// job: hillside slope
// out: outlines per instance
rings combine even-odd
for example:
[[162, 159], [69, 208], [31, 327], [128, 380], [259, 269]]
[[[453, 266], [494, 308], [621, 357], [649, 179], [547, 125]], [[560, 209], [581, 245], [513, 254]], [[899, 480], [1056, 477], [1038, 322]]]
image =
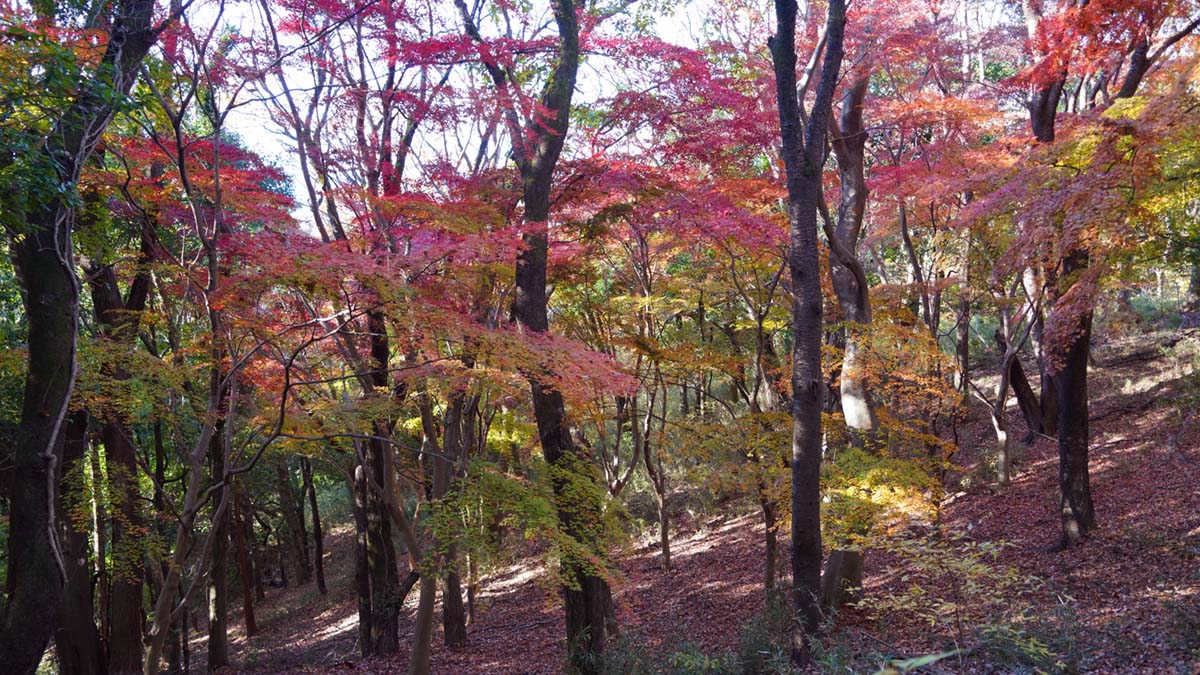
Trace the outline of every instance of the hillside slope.
[[[984, 483], [980, 461], [993, 442], [981, 410], [973, 413], [941, 515], [944, 529], [966, 533], [964, 542], [1007, 542], [986, 565], [997, 573], [1011, 567], [1013, 584], [999, 590], [987, 587], [990, 572], [979, 577], [982, 588], [928, 588], [924, 605], [910, 612], [878, 612], [879, 599], [903, 597], [921, 571], [896, 553], [872, 552], [867, 558], [865, 607], [844, 611], [828, 641], [831, 661], [856, 652], [843, 660], [853, 669], [879, 663], [863, 654], [915, 654], [953, 647], [955, 638], [977, 634], [983, 607], [1040, 608], [1039, 614], [1019, 626], [1059, 655], [1048, 672], [1144, 674], [1200, 673], [1200, 420], [1191, 424], [1193, 349], [1160, 350], [1154, 337], [1102, 349], [1092, 374], [1092, 482], [1101, 530], [1080, 548], [1058, 551], [1056, 451], [1052, 440], [1039, 440], [1019, 458], [1011, 486], [999, 491]], [[623, 577], [616, 583], [619, 619], [627, 634], [651, 653], [677, 651], [685, 643], [712, 655], [735, 649], [743, 626], [762, 610], [762, 527], [747, 509], [685, 522], [673, 541], [675, 571], [665, 575], [659, 570], [655, 544], [636, 545], [619, 557]], [[327, 547], [330, 595], [321, 598], [311, 586], [273, 591], [257, 609], [260, 633], [251, 639], [234, 634], [235, 658], [245, 673], [405, 672], [407, 653], [388, 659], [357, 660], [356, 608], [351, 591], [352, 537], [340, 531]], [[446, 675], [560, 673], [563, 654], [561, 615], [554, 595], [538, 583], [540, 570], [514, 564], [485, 580], [476, 623], [470, 627], [467, 649], [448, 652], [435, 634], [434, 672]], [[932, 672], [1022, 673], [1016, 637], [935, 667]], [[415, 592], [410, 598], [402, 631], [410, 631]], [[1180, 346], [1200, 345], [1195, 334], [1177, 339]], [[940, 602], [949, 608], [930, 621], [931, 607]], [[1012, 428], [1021, 427], [1014, 405]]]

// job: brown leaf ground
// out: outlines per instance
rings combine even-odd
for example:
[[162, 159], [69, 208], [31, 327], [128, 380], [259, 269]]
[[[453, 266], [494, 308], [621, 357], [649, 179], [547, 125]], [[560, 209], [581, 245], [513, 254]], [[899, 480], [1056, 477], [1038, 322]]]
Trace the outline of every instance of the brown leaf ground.
[[[1200, 675], [1200, 426], [1182, 423], [1187, 395], [1180, 378], [1191, 370], [1190, 361], [1157, 356], [1145, 339], [1102, 349], [1092, 375], [1092, 482], [1100, 530], [1080, 548], [1057, 551], [1056, 452], [1053, 442], [1042, 439], [1024, 452], [1010, 486], [998, 491], [986, 484], [979, 457], [993, 446], [982, 410], [973, 413], [942, 512], [944, 526], [968, 529], [973, 540], [1009, 542], [996, 564], [1042, 580], [1012, 602], [1047, 608], [1066, 601], [1056, 629], [1072, 656], [1076, 672], [1105, 674]], [[660, 572], [656, 544], [644, 541], [621, 554], [616, 596], [620, 625], [651, 650], [666, 654], [688, 642], [713, 655], [736, 647], [741, 629], [762, 607], [763, 528], [748, 508], [733, 508], [695, 521], [681, 522], [673, 539], [674, 571]], [[352, 592], [352, 536], [342, 529], [331, 537], [327, 558], [330, 594], [320, 597], [313, 586], [275, 590], [256, 609], [261, 632], [248, 640], [234, 618], [233, 651], [243, 673], [397, 673], [407, 671], [406, 645], [395, 658], [360, 661], [357, 656], [356, 608]], [[554, 595], [539, 584], [540, 570], [514, 564], [487, 578], [466, 649], [449, 652], [435, 634], [434, 672], [443, 675], [473, 674], [506, 675], [561, 672], [563, 622]], [[932, 628], [914, 616], [875, 617], [869, 608], [845, 611], [831, 640], [884, 652], [920, 653], [943, 648], [954, 633], [944, 625]], [[872, 552], [867, 558], [867, 598], [900, 592], [905, 570], [895, 556]], [[938, 666], [931, 672], [1014, 673], [1022, 671], [977, 660]], [[402, 646], [410, 639], [415, 592], [410, 596], [401, 630]], [[1023, 428], [1013, 407], [1010, 428]], [[193, 652], [203, 652], [203, 638], [193, 640]], [[972, 628], [980, 617], [968, 617]]]

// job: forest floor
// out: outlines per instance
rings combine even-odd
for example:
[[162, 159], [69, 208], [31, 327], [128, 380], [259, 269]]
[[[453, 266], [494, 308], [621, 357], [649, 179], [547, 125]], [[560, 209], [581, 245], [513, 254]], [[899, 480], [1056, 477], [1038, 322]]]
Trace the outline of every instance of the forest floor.
[[[1200, 333], [1147, 336], [1098, 348], [1091, 378], [1091, 481], [1100, 529], [1080, 547], [1058, 551], [1057, 466], [1055, 443], [1042, 438], [1020, 452], [1010, 486], [999, 490], [989, 482], [982, 460], [995, 445], [984, 409], [974, 409], [962, 435], [964, 450], [955, 457], [940, 515], [944, 529], [966, 533], [961, 554], [920, 558], [876, 550], [867, 553], [863, 607], [842, 611], [826, 641], [825, 660], [839, 672], [872, 673], [883, 655], [911, 655], [970, 645], [967, 657], [944, 660], [924, 673], [1032, 673], [1040, 644], [1058, 655], [1041, 666], [1043, 672], [1166, 675], [1200, 675], [1200, 420], [1185, 421], [1196, 406], [1191, 374], [1200, 357]], [[763, 527], [749, 507], [730, 507], [727, 511], [678, 520], [672, 542], [674, 571], [661, 573], [656, 540], [637, 541], [618, 557], [622, 575], [615, 587], [619, 621], [626, 635], [646, 650], [666, 655], [686, 645], [711, 656], [737, 649], [743, 627], [763, 612]], [[328, 596], [318, 596], [314, 585], [271, 590], [256, 608], [259, 633], [247, 640], [239, 617], [233, 618], [232, 652], [243, 673], [405, 673], [416, 591], [410, 594], [401, 627], [401, 653], [390, 659], [358, 660], [352, 534], [344, 528], [331, 533], [327, 550]], [[466, 649], [451, 651], [441, 646], [440, 628], [434, 639], [433, 671], [441, 675], [559, 673], [564, 653], [562, 612], [540, 569], [516, 563], [485, 578]], [[918, 599], [905, 594], [931, 565], [954, 571], [957, 582], [930, 587]], [[1000, 542], [994, 556], [971, 558], [968, 552]], [[1010, 412], [1010, 429], [1025, 430], [1014, 404]], [[196, 639], [193, 653], [201, 653], [204, 641]], [[903, 607], [884, 613], [885, 602]]]

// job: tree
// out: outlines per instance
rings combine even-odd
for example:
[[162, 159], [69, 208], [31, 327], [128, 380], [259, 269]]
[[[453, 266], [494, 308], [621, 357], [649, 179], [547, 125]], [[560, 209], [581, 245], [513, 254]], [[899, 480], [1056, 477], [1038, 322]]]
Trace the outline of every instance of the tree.
[[[549, 330], [546, 281], [552, 180], [570, 123], [571, 103], [581, 56], [580, 45], [579, 8], [573, 0], [554, 0], [552, 7], [558, 31], [555, 59], [529, 123], [523, 127], [512, 98], [518, 85], [498, 63], [485, 60], [484, 66], [507, 108], [503, 111], [512, 146], [512, 156], [520, 172], [526, 231], [522, 238], [525, 246], [517, 261], [513, 316], [523, 327], [534, 333], [545, 333]], [[566, 423], [563, 395], [547, 383], [543, 374], [530, 372], [530, 385], [534, 412], [544, 456], [553, 473], [558, 512], [566, 533], [586, 546], [593, 545], [599, 535], [589, 524], [601, 507], [593, 490], [591, 472]], [[592, 672], [598, 667], [598, 658], [615, 626], [611, 589], [600, 571], [583, 560], [563, 558], [563, 590], [567, 635], [573, 665], [582, 672]], [[456, 1], [469, 35], [479, 44], [484, 41], [464, 1]]]
[[[33, 672], [45, 648], [60, 609], [66, 573], [53, 512], [69, 404], [76, 376], [76, 342], [80, 288], [73, 265], [72, 228], [78, 179], [122, 96], [129, 92], [141, 64], [161, 27], [153, 24], [154, 1], [125, 0], [106, 7], [96, 23], [108, 29], [102, 57], [92, 70], [82, 69], [79, 89], [65, 98], [46, 121], [44, 141], [37, 142], [38, 129], [31, 124], [27, 156], [18, 160], [44, 174], [29, 176], [35, 183], [9, 185], [6, 194], [17, 199], [3, 206], [10, 216], [5, 224], [23, 292], [29, 329], [29, 357], [21, 421], [12, 461], [10, 506], [9, 579], [11, 591], [3, 611], [3, 629], [0, 633], [0, 658], [15, 672]], [[53, 22], [57, 6], [38, 5], [41, 20]]]
[[[845, 25], [845, 5], [839, 0], [830, 1], [826, 26], [798, 90], [797, 82], [796, 33], [797, 3], [793, 0], [776, 0], [776, 33], [769, 43], [773, 58], [788, 199], [789, 243], [787, 260], [792, 288], [792, 409], [793, 429], [791, 462], [792, 603], [797, 615], [791, 649], [793, 662], [805, 666], [811, 657], [811, 639], [820, 630], [820, 566], [822, 557], [820, 515], [821, 417], [823, 382], [821, 363], [822, 306], [817, 226], [826, 133], [838, 74], [841, 66]], [[819, 58], [821, 69], [811, 113], [803, 121], [800, 92], [804, 92]]]

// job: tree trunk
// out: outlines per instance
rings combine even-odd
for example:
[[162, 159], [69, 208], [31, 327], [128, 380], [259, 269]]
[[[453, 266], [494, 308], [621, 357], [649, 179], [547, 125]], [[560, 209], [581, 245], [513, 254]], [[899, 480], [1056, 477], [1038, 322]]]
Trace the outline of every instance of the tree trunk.
[[[527, 126], [521, 125], [521, 113], [510, 104], [504, 115], [511, 142], [511, 154], [522, 178], [525, 233], [516, 266], [513, 316], [524, 329], [537, 333], [548, 332], [548, 298], [546, 290], [549, 209], [553, 174], [569, 128], [572, 99], [581, 58], [578, 8], [573, 0], [552, 0], [552, 8], [558, 31], [558, 47], [536, 111]], [[545, 462], [550, 466], [558, 516], [566, 535], [590, 549], [589, 556], [603, 561], [607, 553], [596, 548], [601, 506], [596, 477], [584, 460], [564, 422], [566, 413], [561, 393], [546, 384], [536, 371], [528, 374], [534, 413]], [[561, 560], [563, 579], [570, 580], [563, 589], [570, 666], [586, 674], [596, 672], [608, 636], [616, 630], [611, 591], [606, 580], [595, 574], [595, 559], [585, 563], [568, 555]], [[508, 88], [519, 86], [498, 64], [483, 64], [503, 99], [511, 100]], [[455, 1], [473, 41], [483, 42], [465, 1]]]
[[[1094, 508], [1090, 490], [1089, 464], [1088, 362], [1092, 323], [1092, 311], [1089, 307], [1080, 317], [1065, 317], [1073, 325], [1062, 365], [1052, 377], [1057, 398], [1059, 416], [1058, 433], [1060, 502], [1062, 517], [1062, 546], [1071, 546], [1085, 538], [1096, 526]], [[1083, 250], [1075, 250], [1064, 262], [1063, 280], [1071, 283], [1075, 274], [1084, 270], [1088, 264], [1088, 256]]]
[[812, 113], [802, 132], [801, 109], [796, 76], [795, 31], [798, 7], [795, 0], [775, 0], [778, 33], [768, 42], [772, 52], [788, 198], [789, 242], [787, 257], [793, 298], [792, 311], [793, 358], [792, 371], [792, 415], [793, 423], [791, 469], [792, 602], [796, 617], [791, 648], [792, 661], [805, 667], [811, 659], [811, 641], [821, 626], [820, 579], [822, 552], [820, 522], [821, 417], [823, 384], [821, 363], [822, 305], [817, 219], [826, 133], [832, 100], [843, 54], [845, 7], [843, 0], [830, 0], [825, 35], [825, 55]]
[[443, 623], [444, 641], [447, 646], [453, 648], [463, 647], [466, 643], [467, 637], [466, 629], [467, 621], [465, 608], [463, 603], [460, 576], [454, 564], [457, 557], [457, 548], [456, 544], [451, 544], [448, 549], [447, 558], [451, 565], [445, 573], [443, 595]]
[[60, 510], [61, 528], [64, 533], [63, 552], [67, 567], [67, 575], [64, 601], [54, 639], [60, 672], [69, 675], [100, 675], [104, 672], [100, 638], [93, 618], [94, 612], [89, 555], [89, 522], [78, 522], [71, 514], [79, 512], [71, 508], [74, 501], [80, 497], [88, 451], [87, 429], [88, 419], [86, 413], [76, 411], [70, 415], [66, 431], [63, 460], [64, 468], [63, 483], [64, 489], [60, 496]]
[[431, 653], [434, 609], [437, 587], [437, 577], [433, 575], [424, 575], [420, 580], [418, 607], [414, 619], [413, 647], [410, 662], [409, 675], [429, 675], [431, 666]]
[[[1011, 386], [1030, 433], [1044, 433], [1045, 426], [1042, 416], [1042, 407], [1027, 378], [1019, 358], [1014, 354], [1011, 359], [1006, 358], [1009, 347], [1007, 340], [999, 328], [994, 334], [994, 338], [1000, 357], [1000, 367], [1003, 368], [1007, 362], [1007, 372], [1000, 375], [1006, 380], [1006, 384]], [[999, 413], [1003, 415], [1003, 408]]]
[[760, 505], [766, 532], [765, 533], [766, 547], [765, 554], [764, 589], [768, 595], [774, 590], [776, 583], [776, 574], [778, 553], [777, 538], [778, 519], [774, 505], [763, 498], [760, 491]]
[[246, 532], [248, 523], [245, 518], [242, 495], [240, 491], [235, 494], [233, 525], [237, 549], [239, 572], [243, 603], [243, 616], [247, 638], [257, 634], [257, 629], [254, 612], [254, 602], [252, 581], [251, 577], [252, 571], [248, 549], [248, 541], [252, 539], [252, 532], [249, 538]]
[[[212, 523], [213, 535], [208, 591], [209, 630], [207, 648], [208, 655], [207, 668], [209, 672], [230, 665], [228, 643], [228, 562], [229, 518], [228, 510], [217, 509], [229, 488], [225, 486], [218, 489], [214, 494], [214, 519]], [[224, 482], [226, 452], [224, 434], [225, 420], [219, 420], [212, 435], [210, 447], [211, 479], [213, 483]]]
[[[92, 501], [92, 529], [94, 536], [92, 555], [95, 568], [95, 586], [93, 592], [96, 599], [101, 649], [103, 654], [109, 631], [109, 591], [107, 523], [108, 520], [104, 487], [106, 482], [100, 460], [100, 452], [88, 452], [90, 476], [93, 488]], [[103, 662], [107, 664], [107, 656]]]
[[[826, 236], [830, 243], [829, 260], [832, 286], [845, 319], [843, 356], [840, 374], [840, 405], [846, 425], [856, 445], [870, 447], [870, 440], [878, 425], [876, 412], [867, 384], [861, 351], [862, 332], [872, 321], [871, 303], [865, 274], [857, 253], [868, 194], [865, 178], [865, 145], [867, 137], [862, 110], [869, 82], [870, 70], [865, 68], [843, 94], [840, 125], [831, 121], [832, 147], [838, 163], [841, 188], [836, 228], [826, 222]], [[858, 550], [835, 550], [828, 560], [822, 583], [822, 606], [828, 608], [840, 608], [845, 602], [857, 599], [861, 585], [863, 554]], [[904, 229], [910, 257], [916, 258]], [[920, 274], [919, 265], [914, 274]]]
[[55, 530], [58, 525], [54, 509], [67, 408], [76, 377], [76, 332], [79, 292], [71, 261], [69, 218], [56, 219], [57, 209], [52, 209], [25, 236], [9, 244], [24, 292], [28, 330], [28, 361], [20, 423], [14, 443], [10, 476], [8, 551], [8, 600], [3, 613], [3, 629], [0, 633], [0, 661], [13, 673], [32, 673], [40, 662], [54, 627], [63, 597], [65, 564]]
[[300, 585], [309, 582], [308, 567], [305, 552], [303, 527], [297, 522], [300, 514], [286, 459], [280, 459], [275, 464], [275, 486], [279, 501], [283, 525], [281, 529], [283, 550], [283, 562], [287, 569], [288, 579]]
[[324, 563], [323, 532], [313, 477], [311, 462], [307, 457], [301, 457], [301, 467], [304, 484], [304, 490], [307, 495], [312, 516], [313, 528], [314, 560], [315, 573], [318, 590], [321, 595], [325, 595], [327, 591], [324, 570]]
[[355, 585], [359, 618], [358, 625], [358, 639], [361, 655], [365, 658], [372, 655], [372, 623], [370, 575], [368, 561], [368, 538], [366, 468], [360, 464], [354, 468], [352, 477], [348, 484], [352, 500], [356, 534], [355, 543]]
[[467, 554], [467, 568], [468, 574], [466, 594], [467, 602], [467, 620], [470, 625], [474, 625], [476, 621], [475, 612], [475, 601], [478, 589], [478, 566], [475, 555]]
[[[434, 476], [433, 495], [435, 500], [441, 500], [447, 497], [453, 489], [453, 485], [459, 459], [465, 455], [465, 444], [464, 425], [470, 422], [463, 417], [466, 404], [464, 392], [456, 391], [451, 394], [444, 419], [443, 427], [444, 439], [441, 456], [434, 458]], [[460, 647], [466, 644], [466, 618], [457, 566], [457, 532], [445, 532], [440, 535], [445, 538], [446, 555], [442, 562], [443, 576], [443, 635], [445, 644], [453, 648]]]
[[839, 608], [860, 599], [862, 592], [864, 555], [860, 550], [846, 549], [839, 549], [831, 552], [822, 581], [822, 605], [829, 608]]
[[[367, 568], [370, 585], [371, 627], [371, 653], [377, 655], [388, 655], [396, 653], [399, 649], [398, 635], [400, 602], [404, 600], [398, 596], [398, 576], [396, 555], [391, 533], [390, 516], [383, 496], [368, 488], [366, 504], [367, 532]], [[386, 485], [383, 454], [391, 451], [379, 439], [372, 439], [367, 442], [367, 466], [371, 472], [373, 482], [378, 485]]]
[[111, 119], [116, 94], [128, 92], [157, 33], [152, 29], [154, 0], [119, 0], [104, 17], [123, 30], [113, 32], [96, 69], [98, 73], [53, 121], [53, 129], [42, 135], [44, 159], [58, 174], [50, 177], [59, 188], [31, 197], [28, 206], [0, 203], [10, 217], [23, 220], [24, 227], [11, 230], [20, 234], [10, 240], [10, 251], [21, 287], [28, 330], [28, 353], [20, 425], [14, 438], [10, 472], [7, 595], [0, 617], [0, 661], [10, 673], [32, 673], [42, 658], [60, 611], [67, 571], [56, 532], [57, 518], [54, 513], [65, 422], [77, 372], [76, 349], [80, 287], [73, 268], [72, 201], [65, 193], [77, 185], [80, 171]]
[[142, 633], [144, 621], [143, 596], [144, 549], [143, 519], [138, 483], [138, 468], [136, 454], [132, 441], [132, 430], [124, 422], [110, 421], [104, 425], [102, 436], [106, 452], [112, 513], [111, 542], [112, 565], [110, 569], [111, 589], [108, 649], [109, 664], [108, 669], [111, 675], [134, 675], [142, 671]]

